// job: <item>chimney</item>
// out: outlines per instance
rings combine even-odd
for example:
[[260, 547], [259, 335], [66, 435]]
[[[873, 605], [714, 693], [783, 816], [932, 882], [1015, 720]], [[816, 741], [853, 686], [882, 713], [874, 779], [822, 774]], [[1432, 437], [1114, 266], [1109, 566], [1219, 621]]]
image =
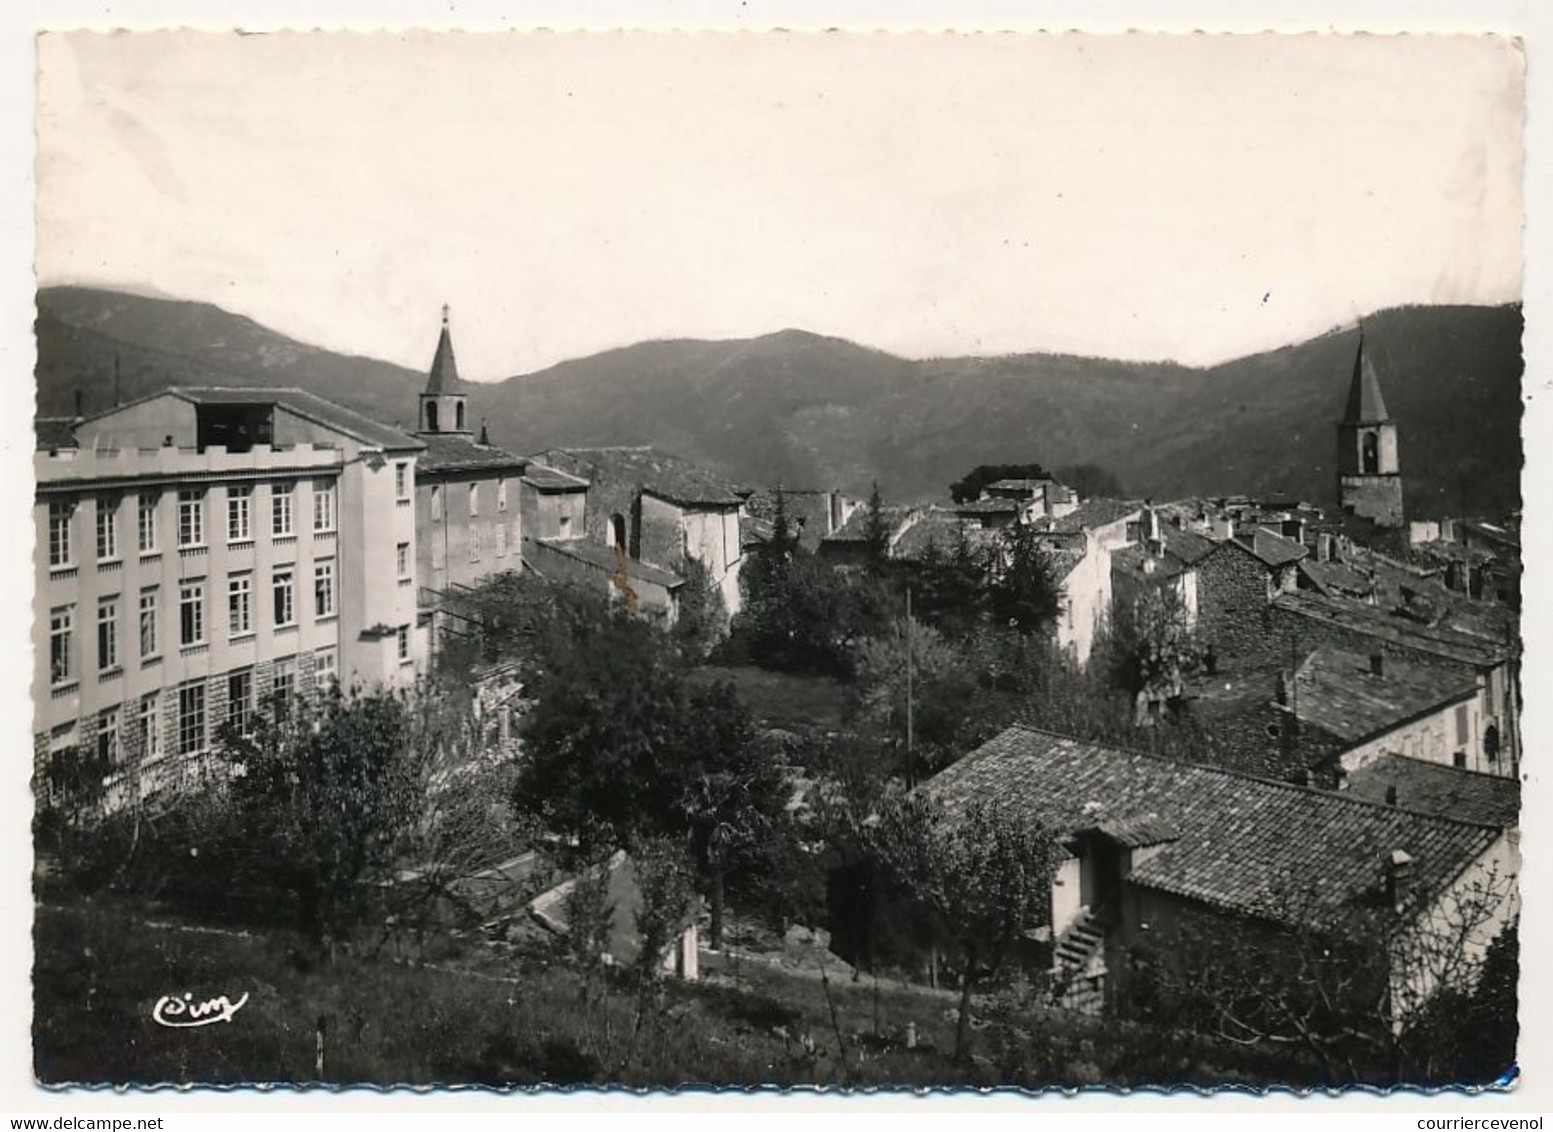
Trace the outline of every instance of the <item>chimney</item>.
[[1412, 876], [1413, 858], [1403, 850], [1396, 850], [1391, 853], [1387, 863], [1387, 896], [1394, 910], [1401, 911], [1407, 902]]
[[1384, 653], [1377, 651], [1370, 653], [1370, 674], [1377, 677], [1384, 677]]
[[1322, 532], [1317, 536], [1317, 560], [1321, 562], [1329, 562], [1332, 557], [1333, 542], [1331, 534]]
[[1391, 784], [1386, 787], [1385, 796], [1386, 804], [1390, 806], [1396, 806], [1398, 802], [1398, 792], [1395, 784]]

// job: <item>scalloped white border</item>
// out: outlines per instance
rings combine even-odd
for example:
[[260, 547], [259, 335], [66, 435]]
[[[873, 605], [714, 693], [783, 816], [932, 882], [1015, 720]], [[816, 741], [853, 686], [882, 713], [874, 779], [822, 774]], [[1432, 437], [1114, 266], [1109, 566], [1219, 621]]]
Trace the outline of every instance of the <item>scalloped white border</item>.
[[[1553, 467], [1543, 455], [1553, 438], [1553, 356], [1547, 210], [1552, 204], [1553, 80], [1541, 64], [1553, 55], [1553, 4], [1508, 0], [1347, 0], [1088, 2], [813, 0], [576, 0], [502, 4], [493, 0], [273, 0], [178, 2], [170, 0], [6, 0], [0, 20], [0, 136], [3, 140], [0, 223], [7, 255], [0, 277], [0, 354], [18, 403], [0, 416], [0, 459], [19, 484], [29, 480], [33, 288], [32, 271], [32, 33], [39, 27], [426, 30], [568, 29], [870, 31], [1029, 32], [1050, 29], [1113, 33], [1142, 28], [1152, 32], [1494, 32], [1522, 36], [1527, 44], [1526, 434], [1526, 729], [1531, 775], [1525, 803], [1526, 922], [1523, 929], [1522, 1083], [1508, 1095], [1433, 1100], [1414, 1095], [1291, 1098], [1091, 1095], [1033, 1101], [1017, 1096], [876, 1096], [848, 1099], [805, 1093], [777, 1097], [741, 1094], [636, 1097], [593, 1093], [515, 1097], [461, 1092], [424, 1096], [354, 1092], [334, 1095], [194, 1092], [121, 1095], [46, 1092], [33, 1087], [30, 1074], [30, 843], [29, 564], [13, 553], [0, 569], [0, 622], [7, 634], [0, 656], [0, 705], [7, 773], [0, 794], [7, 843], [0, 875], [0, 983], [8, 1009], [0, 1022], [0, 1111], [38, 1115], [171, 1115], [170, 1126], [193, 1127], [191, 1113], [468, 1111], [503, 1115], [504, 1126], [542, 1114], [639, 1119], [667, 1126], [670, 1112], [762, 1109], [805, 1120], [887, 1111], [916, 1113], [941, 1122], [948, 1111], [1000, 1112], [1061, 1123], [1127, 1113], [1185, 1129], [1209, 1113], [1220, 1119], [1279, 1112], [1355, 1126], [1381, 1116], [1396, 1128], [1417, 1126], [1402, 1113], [1488, 1116], [1553, 1110], [1553, 1008], [1553, 966], [1550, 929], [1553, 865], [1549, 774], [1538, 776], [1539, 750], [1553, 734], [1553, 711], [1543, 690], [1553, 686], [1553, 621], [1537, 606], [1538, 584], [1553, 577]], [[0, 492], [0, 531], [29, 532], [30, 491]]]

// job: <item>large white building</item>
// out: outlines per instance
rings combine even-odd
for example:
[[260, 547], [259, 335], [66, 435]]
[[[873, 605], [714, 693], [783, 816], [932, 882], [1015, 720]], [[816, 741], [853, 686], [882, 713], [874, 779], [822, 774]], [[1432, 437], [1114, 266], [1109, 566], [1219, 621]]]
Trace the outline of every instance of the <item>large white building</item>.
[[78, 422], [77, 446], [36, 453], [34, 635], [35, 770], [42, 771], [52, 753], [74, 748], [95, 753], [115, 767], [140, 769], [143, 790], [173, 783], [201, 766], [221, 723], [242, 720], [273, 699], [304, 693], [333, 678], [348, 685], [403, 685], [414, 680], [426, 656], [425, 631], [417, 627], [415, 469], [424, 444], [413, 437], [297, 389], [172, 389]]

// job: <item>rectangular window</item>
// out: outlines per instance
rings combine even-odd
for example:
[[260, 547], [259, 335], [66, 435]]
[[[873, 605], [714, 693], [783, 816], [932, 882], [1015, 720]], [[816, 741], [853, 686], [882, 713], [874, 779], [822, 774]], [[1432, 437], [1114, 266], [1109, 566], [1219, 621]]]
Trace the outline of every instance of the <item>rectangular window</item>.
[[180, 584], [180, 641], [183, 646], [190, 646], [204, 643], [204, 583], [202, 580]]
[[315, 655], [315, 664], [314, 675], [315, 685], [321, 689], [328, 689], [337, 684], [337, 654], [333, 648], [318, 649]]
[[273, 576], [273, 624], [277, 627], [289, 626], [295, 623], [293, 572], [289, 570], [276, 571]]
[[151, 553], [157, 549], [157, 509], [159, 502], [159, 494], [154, 492], [139, 494], [137, 510], [137, 545], [140, 553]]
[[50, 683], [56, 686], [67, 683], [73, 678], [72, 652], [73, 622], [74, 606], [52, 608], [50, 615]]
[[571, 528], [572, 518], [570, 514], [559, 516], [558, 524], [559, 532], [559, 538], [564, 540], [571, 538]]
[[250, 633], [252, 629], [251, 604], [252, 580], [251, 575], [244, 574], [231, 577], [229, 581], [229, 633], [234, 636]]
[[97, 736], [97, 754], [99, 758], [113, 764], [120, 762], [121, 749], [119, 737], [120, 731], [120, 708], [116, 706], [105, 710], [99, 714]]
[[1456, 745], [1465, 746], [1469, 741], [1469, 729], [1468, 708], [1465, 704], [1457, 707], [1455, 714], [1456, 734]]
[[293, 484], [274, 484], [271, 489], [272, 517], [272, 535], [278, 537], [290, 536], [294, 533], [293, 524]]
[[469, 543], [469, 561], [474, 562], [479, 561], [480, 555], [480, 538], [478, 526], [470, 526]]
[[315, 616], [320, 619], [334, 614], [334, 562], [330, 560], [315, 563]]
[[478, 516], [479, 512], [479, 492], [477, 484], [471, 484], [469, 488], [468, 513], [472, 517]]
[[495, 529], [495, 552], [497, 557], [501, 557], [505, 555], [507, 549], [506, 528], [504, 523], [498, 523]]
[[251, 503], [252, 487], [228, 487], [227, 502], [228, 542], [241, 542], [251, 540]]
[[118, 598], [102, 599], [98, 606], [97, 640], [98, 648], [98, 666], [100, 672], [105, 672], [118, 668], [117, 630], [118, 622]]
[[507, 483], [504, 477], [499, 477], [497, 487], [497, 508], [498, 512], [505, 512], [507, 509]]
[[395, 490], [396, 498], [401, 500], [409, 498], [409, 481], [408, 474], [409, 466], [407, 462], [400, 462], [395, 464]]
[[153, 588], [141, 592], [139, 600], [139, 636], [140, 656], [143, 660], [156, 656], [158, 652], [158, 634], [157, 630], [158, 612], [158, 591]]
[[398, 627], [396, 631], [397, 641], [397, 652], [398, 658], [401, 662], [408, 661], [410, 656], [409, 647], [409, 626], [405, 625]]
[[206, 744], [206, 690], [203, 682], [183, 686], [179, 689], [178, 742], [178, 754], [189, 754], [202, 751]]
[[180, 547], [190, 547], [204, 545], [203, 521], [205, 492], [201, 490], [185, 490], [178, 493], [178, 543]]
[[227, 680], [227, 722], [240, 733], [245, 732], [253, 716], [253, 685], [252, 672], [249, 668], [229, 673]]
[[442, 517], [442, 490], [440, 486], [433, 485], [431, 489], [431, 502], [430, 507], [432, 520], [440, 520]]
[[71, 524], [75, 508], [74, 502], [66, 501], [54, 501], [49, 504], [49, 566], [54, 567], [68, 566], [72, 563]]
[[148, 760], [160, 755], [161, 737], [158, 714], [159, 697], [157, 693], [151, 693], [141, 697], [139, 702], [138, 721], [138, 731], [142, 760]]
[[289, 713], [289, 707], [295, 692], [295, 661], [294, 656], [275, 660], [272, 675], [272, 698], [276, 719], [285, 718]]
[[396, 548], [396, 558], [397, 578], [402, 579], [408, 579], [411, 575], [409, 542], [399, 542]]
[[97, 560], [102, 561], [110, 561], [119, 558], [118, 539], [118, 520], [119, 497], [99, 497], [96, 504], [96, 540]]
[[335, 530], [335, 486], [331, 480], [313, 480], [313, 530], [319, 532], [325, 532]]

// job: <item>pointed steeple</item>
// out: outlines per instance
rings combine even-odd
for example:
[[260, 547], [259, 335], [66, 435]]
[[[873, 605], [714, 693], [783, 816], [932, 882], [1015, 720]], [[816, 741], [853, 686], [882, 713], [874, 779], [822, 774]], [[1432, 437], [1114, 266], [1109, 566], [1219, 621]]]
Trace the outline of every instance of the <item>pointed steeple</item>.
[[1364, 330], [1361, 322], [1359, 337], [1348, 401], [1344, 419], [1345, 423], [1380, 423], [1390, 421], [1372, 359], [1364, 351]]
[[444, 304], [442, 311], [442, 326], [434, 358], [430, 369], [426, 386], [420, 397], [420, 434], [450, 433], [468, 435], [467, 404], [468, 386], [459, 378], [449, 328], [449, 308]]
[[449, 308], [445, 303], [442, 308], [442, 324], [439, 338], [424, 394], [429, 395], [465, 392], [465, 386], [459, 377], [449, 327]]

